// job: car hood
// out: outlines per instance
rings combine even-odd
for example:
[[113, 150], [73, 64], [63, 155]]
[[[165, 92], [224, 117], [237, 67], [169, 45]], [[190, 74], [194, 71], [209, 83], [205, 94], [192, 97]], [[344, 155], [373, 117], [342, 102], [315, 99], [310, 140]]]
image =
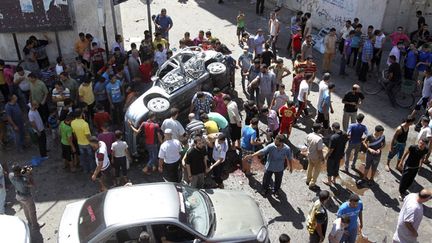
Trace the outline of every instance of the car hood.
[[79, 216], [81, 209], [85, 201], [86, 200], [80, 200], [80, 201], [72, 203], [67, 205], [63, 213], [60, 223], [58, 234], [58, 242], [61, 243], [72, 243], [79, 242], [78, 232], [78, 228]]
[[237, 238], [244, 238], [255, 237], [263, 226], [266, 226], [257, 203], [249, 196], [242, 192], [236, 192], [225, 190], [206, 190], [207, 193], [213, 204], [216, 220], [216, 226], [213, 238], [216, 239], [236, 237]]
[[26, 243], [30, 243], [30, 232], [28, 227], [26, 223], [21, 219], [15, 216], [4, 215], [0, 215], [0, 234], [2, 242]]

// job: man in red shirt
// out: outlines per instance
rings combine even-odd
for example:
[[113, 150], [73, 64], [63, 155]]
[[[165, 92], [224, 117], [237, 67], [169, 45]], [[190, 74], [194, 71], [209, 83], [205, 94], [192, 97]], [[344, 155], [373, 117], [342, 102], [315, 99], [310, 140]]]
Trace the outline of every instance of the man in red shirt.
[[92, 48], [90, 52], [90, 57], [93, 69], [94, 70], [92, 70], [94, 74], [98, 73], [104, 66], [105, 64], [104, 59], [104, 55], [105, 51], [102, 47], [101, 49], [96, 42], [93, 42], [92, 44]]
[[293, 79], [291, 91], [293, 98], [294, 104], [296, 104], [298, 103], [297, 98], [299, 91], [300, 84], [301, 82], [304, 78], [304, 69], [302, 68], [298, 68], [296, 76]]
[[149, 119], [141, 123], [140, 127], [137, 130], [129, 120], [129, 124], [134, 133], [138, 134], [143, 130], [145, 141], [145, 146], [149, 154], [149, 158], [148, 162], [144, 168], [143, 171], [146, 175], [150, 174], [150, 171], [156, 171], [158, 162], [158, 144], [162, 144], [163, 141], [159, 126], [156, 122], [156, 113], [149, 111], [148, 115]]
[[144, 61], [143, 61], [141, 65], [139, 67], [140, 73], [141, 71], [142, 81], [145, 83], [150, 83], [151, 81], [153, 66], [151, 60], [153, 59], [149, 59]]
[[96, 107], [97, 112], [94, 115], [93, 120], [94, 124], [97, 129], [99, 133], [102, 132], [102, 128], [103, 124], [108, 123], [111, 121], [111, 117], [110, 117], [109, 113], [104, 110], [104, 106], [101, 104], [97, 104]]
[[286, 105], [282, 106], [279, 110], [279, 115], [281, 118], [280, 128], [279, 133], [282, 134], [286, 134], [288, 138], [289, 138], [294, 121], [296, 116], [296, 112], [295, 103], [292, 101], [288, 101]]
[[298, 29], [294, 35], [293, 33], [292, 40], [292, 57], [295, 58], [299, 52], [300, 54], [301, 52], [302, 38], [301, 29]]

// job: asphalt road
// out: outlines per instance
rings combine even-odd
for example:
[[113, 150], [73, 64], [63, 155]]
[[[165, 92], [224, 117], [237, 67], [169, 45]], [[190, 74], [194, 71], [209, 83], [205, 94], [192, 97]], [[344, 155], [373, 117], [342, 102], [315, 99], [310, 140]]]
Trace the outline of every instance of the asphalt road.
[[[190, 32], [192, 37], [197, 35], [198, 30], [209, 30], [232, 50], [235, 58], [242, 50], [238, 47], [235, 32], [235, 17], [240, 9], [246, 13], [246, 30], [253, 32], [260, 27], [267, 29], [267, 18], [255, 16], [254, 7], [249, 0], [237, 0], [227, 1], [222, 5], [218, 5], [216, 0], [177, 1], [171, 0], [154, 0], [151, 6], [153, 13], [158, 13], [163, 6], [174, 20], [174, 26], [170, 33], [172, 46], [177, 47], [178, 41], [186, 30]], [[273, 198], [263, 198], [259, 193], [263, 173], [260, 165], [255, 165], [256, 175], [249, 179], [237, 171], [231, 174], [225, 182], [226, 189], [245, 191], [258, 202], [269, 224], [270, 238], [274, 243], [280, 233], [288, 233], [295, 242], [306, 242], [307, 234], [305, 223], [312, 198], [316, 196], [316, 192], [310, 191], [305, 184], [305, 173], [298, 165], [292, 174], [286, 173], [283, 179], [282, 188], [286, 196], [279, 199]], [[34, 176], [37, 184], [34, 192], [39, 220], [47, 223], [41, 230], [41, 235], [34, 235], [34, 242], [56, 242], [58, 225], [65, 205], [74, 201], [94, 195], [98, 190], [97, 185], [90, 181], [90, 175], [78, 173], [73, 174], [63, 171], [59, 143], [49, 140], [50, 158], [39, 167], [34, 169]], [[379, 186], [368, 188], [358, 189], [354, 183], [356, 176], [341, 175], [340, 186], [330, 189], [320, 182], [325, 178], [324, 172], [320, 176], [318, 186], [332, 192], [332, 199], [328, 208], [330, 212], [330, 223], [334, 219], [338, 206], [347, 199], [351, 192], [359, 193], [364, 204], [364, 233], [373, 242], [391, 242], [401, 204], [397, 199], [397, 187], [400, 176], [399, 172], [389, 173], [385, 172], [381, 163], [376, 180]], [[364, 123], [371, 129], [378, 124], [384, 125], [387, 140], [390, 141], [395, 128], [405, 116], [409, 114], [409, 110], [391, 107], [385, 95], [382, 93], [375, 96], [367, 96], [360, 109], [366, 116]], [[135, 21], [146, 17], [145, 6], [138, 0], [130, 0], [120, 6], [122, 30], [128, 48], [128, 39], [140, 37], [147, 26], [147, 21]], [[331, 115], [331, 122], [337, 121], [341, 122], [342, 114], [341, 98], [356, 80], [353, 70], [348, 68], [349, 76], [345, 78], [334, 76], [331, 80], [336, 83], [336, 90], [333, 96], [333, 105], [336, 113]], [[32, 156], [38, 154], [36, 145], [23, 153], [17, 153], [13, 150], [0, 151], [0, 157], [10, 163], [28, 163]], [[429, 242], [432, 237], [432, 232], [428, 229], [432, 228], [432, 203], [425, 203], [425, 216], [419, 230], [419, 242]], [[280, 18], [283, 24], [283, 30], [279, 39], [280, 55], [290, 67], [291, 63], [286, 58], [284, 47], [288, 38], [287, 27], [290, 11], [283, 9]], [[429, 187], [432, 179], [431, 167], [427, 166], [421, 169], [411, 190], [418, 191], [422, 186]], [[140, 171], [141, 165], [130, 170], [129, 175], [133, 183], [161, 181], [158, 175], [144, 176]], [[291, 143], [295, 145], [304, 143], [305, 135], [309, 132], [308, 128], [313, 123], [311, 119], [303, 122], [309, 126], [293, 129]], [[24, 219], [23, 211], [14, 199], [13, 189], [9, 189], [7, 214], [14, 214]], [[315, 107], [318, 87], [314, 85], [311, 95], [311, 104]], [[243, 99], [238, 73], [236, 90]], [[412, 127], [409, 142], [413, 142], [416, 135]], [[291, 77], [283, 81], [289, 88], [291, 84]], [[320, 66], [320, 54], [314, 53]], [[336, 71], [338, 67], [336, 61], [331, 68]], [[360, 160], [365, 161], [362, 154]], [[361, 163], [357, 163], [361, 171]], [[387, 153], [383, 153], [383, 159]]]

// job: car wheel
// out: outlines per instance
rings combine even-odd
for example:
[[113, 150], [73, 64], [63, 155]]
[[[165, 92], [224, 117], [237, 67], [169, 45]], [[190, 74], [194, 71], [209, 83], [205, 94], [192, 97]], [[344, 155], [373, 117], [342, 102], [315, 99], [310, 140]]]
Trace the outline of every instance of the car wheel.
[[220, 74], [225, 73], [226, 69], [226, 65], [220, 62], [213, 62], [207, 66], [207, 70], [208, 70], [210, 74], [215, 75], [216, 75]]
[[163, 97], [156, 97], [149, 100], [146, 105], [149, 110], [156, 113], [162, 113], [166, 111], [170, 108], [170, 104], [169, 100]]

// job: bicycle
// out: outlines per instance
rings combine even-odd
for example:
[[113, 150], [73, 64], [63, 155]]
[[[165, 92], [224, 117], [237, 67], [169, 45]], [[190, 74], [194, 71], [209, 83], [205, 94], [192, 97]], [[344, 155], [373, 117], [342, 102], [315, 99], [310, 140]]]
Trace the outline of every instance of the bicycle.
[[[398, 84], [394, 86], [393, 90], [391, 92], [394, 94], [396, 103], [399, 107], [404, 108], [409, 108], [413, 106], [415, 101], [415, 96], [414, 94], [417, 88], [416, 82], [409, 80], [401, 80]], [[366, 82], [362, 85], [362, 89], [365, 94], [371, 95], [375, 95], [386, 89], [390, 81], [388, 79], [388, 70], [383, 70], [380, 78], [374, 82]]]

